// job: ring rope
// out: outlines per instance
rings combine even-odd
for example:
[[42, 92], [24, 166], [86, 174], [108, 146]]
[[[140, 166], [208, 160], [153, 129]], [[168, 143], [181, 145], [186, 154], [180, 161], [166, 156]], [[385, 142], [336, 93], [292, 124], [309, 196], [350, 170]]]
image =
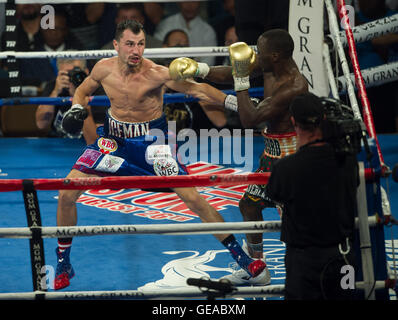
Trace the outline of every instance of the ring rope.
[[248, 174], [222, 174], [192, 175], [170, 176], [119, 176], [99, 177], [77, 178], [70, 179], [66, 178], [42, 179], [0, 179], [0, 192], [18, 191], [22, 190], [24, 181], [33, 181], [33, 185], [36, 190], [82, 190], [93, 189], [97, 190], [104, 189], [120, 189], [123, 185], [123, 188], [155, 189], [185, 187], [200, 187], [220, 185], [254, 184], [266, 184], [271, 173], [250, 173]]
[[[33, 234], [35, 230], [40, 230], [42, 238], [65, 238], [81, 236], [87, 236], [133, 234], [148, 234], [177, 235], [220, 234], [227, 232], [242, 233], [261, 233], [280, 232], [281, 228], [281, 221], [277, 220], [275, 221], [267, 221], [229, 222], [203, 223], [186, 223], [182, 225], [176, 224], [148, 225], [107, 225], [85, 226], [44, 227], [0, 228], [0, 238], [6, 238], [21, 239], [32, 238]], [[385, 223], [375, 215], [368, 217], [369, 226], [374, 226]], [[358, 228], [358, 218], [355, 218], [355, 227]]]
[[[13, 97], [11, 98], [4, 98], [0, 99], [0, 106], [7, 105], [20, 105], [41, 104], [45, 104], [58, 106], [62, 106], [67, 105], [72, 103], [72, 97]], [[163, 95], [164, 103], [166, 104], [170, 103], [183, 102], [188, 102], [199, 101], [199, 99], [180, 93], [166, 93]], [[110, 99], [106, 96], [91, 96], [88, 104], [92, 106], [110, 106]], [[250, 88], [249, 91], [250, 96], [255, 97], [263, 97], [263, 87], [256, 87], [254, 88]], [[223, 90], [224, 93], [234, 95], [236, 91], [230, 90]]]
[[[103, 291], [74, 291], [52, 292], [41, 291], [10, 293], [0, 293], [0, 300], [29, 300], [40, 299], [53, 300], [60, 299], [64, 300], [75, 299], [107, 299], [111, 298], [116, 299], [164, 299], [197, 298], [206, 297], [210, 294], [217, 292], [213, 290], [208, 291], [187, 287], [189, 288], [170, 289], [162, 291], [157, 290], [155, 291], [147, 290], [143, 291], [139, 290], [125, 290]], [[255, 287], [234, 287], [232, 292], [222, 294], [222, 297], [228, 298], [231, 297], [250, 298], [259, 297], [275, 297], [284, 295], [285, 285], [271, 285]], [[398, 284], [390, 279], [385, 280], [378, 280], [375, 284], [375, 289], [391, 288], [395, 288]], [[360, 290], [364, 290], [364, 281], [355, 282], [356, 289]], [[221, 296], [221, 292], [217, 295]]]
[[[76, 50], [72, 51], [47, 52], [47, 51], [26, 52], [6, 51], [0, 53], [0, 59], [6, 59], [10, 57], [21, 58], [69, 58], [96, 59], [115, 56], [117, 54], [115, 50], [86, 50], [78, 51]], [[177, 56], [199, 57], [208, 56], [229, 56], [228, 46], [210, 46], [206, 47], [193, 47], [171, 48], [146, 48], [144, 56], [148, 58], [173, 58]], [[360, 43], [390, 33], [396, 33], [398, 30], [398, 13], [392, 16], [383, 18], [360, 25], [352, 28], [355, 43]], [[339, 31], [337, 35], [343, 47], [347, 46], [348, 42], [344, 31]], [[335, 47], [337, 47], [336, 38], [331, 34], [326, 36], [330, 39]], [[256, 45], [251, 47], [256, 49]]]
[[[264, 221], [252, 222], [228, 222], [206, 223], [187, 223], [182, 225], [174, 224], [150, 225], [108, 225], [86, 226], [45, 227], [33, 227], [29, 228], [25, 227], [19, 228], [0, 228], [0, 238], [6, 238], [21, 239], [32, 238], [33, 234], [35, 230], [40, 230], [42, 238], [65, 238], [81, 236], [113, 235], [128, 234], [149, 234], [176, 235], [221, 234], [226, 232], [243, 233], [257, 233], [260, 231], [263, 233], [280, 232], [281, 228], [281, 221]], [[368, 216], [369, 226], [374, 226], [385, 223], [376, 216]], [[358, 217], [355, 220], [355, 227], [358, 228]]]
[[[195, 298], [206, 297], [207, 294], [215, 291], [202, 291], [197, 288], [186, 288], [182, 289], [171, 289], [163, 291], [156, 290], [156, 291], [125, 290], [105, 291], [92, 291], [48, 292], [42, 291], [13, 293], [0, 293], [0, 300], [8, 300], [12, 299], [25, 300], [31, 300], [39, 298], [50, 299], [90, 299], [111, 298], [120, 299], [124, 298], [137, 299], [167, 299], [190, 298]], [[283, 295], [285, 285], [268, 285], [263, 287], [240, 287], [234, 288], [234, 291], [229, 293], [225, 293], [225, 297], [239, 297], [246, 298], [279, 296]]]
[[279, 232], [281, 228], [281, 221], [268, 221], [252, 222], [226, 222], [204, 223], [171, 224], [153, 225], [109, 225], [87, 226], [74, 226], [58, 227], [4, 228], [0, 228], [0, 238], [12, 238], [16, 239], [31, 238], [33, 233], [32, 229], [41, 229], [41, 238], [64, 238], [82, 236], [112, 235], [117, 234], [152, 234], [175, 235], [210, 234], [221, 234], [226, 232], [245, 233], [274, 232]]
[[[107, 299], [111, 298], [116, 299], [153, 299], [151, 300], [161, 299], [200, 298], [216, 292], [212, 290], [207, 291], [196, 288], [182, 288], [180, 289], [170, 289], [162, 291], [157, 290], [153, 291], [147, 290], [143, 291], [139, 290], [123, 290], [101, 291], [74, 291], [52, 292], [41, 291], [8, 293], [0, 293], [0, 300], [31, 300], [38, 299], [55, 300], [60, 299], [64, 300], [75, 299]], [[247, 298], [276, 297], [284, 295], [285, 285], [269, 285], [262, 287], [234, 287], [232, 292], [222, 294], [223, 297]], [[378, 280], [375, 284], [375, 289], [392, 288], [396, 287], [396, 282], [387, 280]], [[362, 280], [355, 283], [357, 289], [364, 290], [364, 284]]]
[[[96, 3], [99, 1], [95, 0], [50, 0], [52, 1], [44, 0], [35, 0], [34, 3], [37, 4], [50, 4], [48, 3], [55, 4], [61, 4], [65, 3], [69, 4], [78, 3]], [[168, 3], [171, 1], [169, 0], [132, 0], [134, 1], [128, 0], [103, 0], [100, 2], [109, 3], [121, 3], [142, 2], [151, 2]], [[14, 0], [12, 1], [16, 4], [30, 4], [33, 2], [30, 0]], [[194, 1], [210, 1], [208, 0], [173, 0], [173, 2]], [[0, 0], [0, 3], [5, 3], [10, 0]]]
[[[393, 62], [386, 64], [361, 70], [362, 74], [366, 87], [366, 88], [371, 87], [378, 86], [386, 83], [393, 82], [398, 80], [398, 62]], [[345, 76], [341, 76], [336, 79], [338, 83], [338, 88], [341, 94], [347, 92], [347, 85]], [[352, 82], [355, 82], [355, 75], [352, 73], [350, 73], [350, 78]]]
[[[398, 32], [398, 14], [386, 17], [356, 26], [352, 28], [353, 35], [355, 43], [360, 43], [368, 41], [373, 39], [390, 33], [394, 33]], [[339, 37], [343, 46], [345, 47], [349, 45], [344, 30], [339, 32]], [[335, 45], [335, 40], [331, 35], [327, 35], [328, 38], [331, 39], [333, 44]]]
[[333, 70], [331, 62], [329, 45], [325, 42], [323, 45], [323, 50], [322, 55], [323, 53], [323, 58], [327, 74], [330, 87], [333, 98], [338, 99], [339, 99], [339, 94], [337, 86], [337, 82], [336, 79], [333, 74]]
[[349, 19], [345, 8], [346, 6], [344, 0], [337, 0], [338, 11], [341, 19], [345, 25], [345, 31], [348, 42], [349, 49], [349, 53], [351, 60], [354, 72], [355, 78], [355, 82], [358, 89], [359, 94], [362, 104], [363, 115], [366, 126], [369, 134], [375, 141], [380, 162], [382, 168], [386, 168], [386, 167], [376, 133], [375, 129], [374, 122], [371, 110], [370, 105], [361, 71], [358, 60], [356, 48], [352, 30], [350, 26]]
[[339, 36], [339, 29], [336, 15], [331, 0], [325, 0], [325, 4], [326, 6], [331, 34], [335, 41], [337, 52], [341, 63], [341, 67], [346, 81], [347, 87], [347, 91], [349, 98], [352, 110], [356, 119], [362, 119], [361, 113], [358, 104], [355, 93], [354, 85], [351, 81], [350, 76], [350, 71], [343, 46], [341, 40]]
[[[0, 179], [0, 192], [18, 191], [23, 190], [24, 181], [32, 181], [35, 190], [86, 190], [91, 189], [95, 190], [108, 189], [118, 189], [122, 188], [130, 189], [134, 188], [143, 189], [159, 189], [166, 188], [189, 187], [226, 186], [241, 184], [263, 184], [267, 183], [271, 173], [228, 174], [207, 174], [191, 175], [169, 176], [120, 176], [98, 177], [76, 178], [31, 179]], [[371, 168], [365, 168], [364, 173], [366, 181], [374, 181], [377, 177], [377, 173]]]
[[[117, 55], [116, 50], [110, 49], [112, 50], [76, 50], [52, 52], [46, 51], [14, 51], [8, 50], [0, 53], [0, 59], [6, 59], [11, 57], [19, 59], [51, 58], [65, 58], [70, 59], [74, 58], [87, 59], [96, 59], [113, 57]], [[228, 46], [209, 46], [207, 47], [183, 47], [175, 48], [177, 47], [169, 48], [146, 48], [143, 55], [147, 58], [174, 58], [177, 56], [200, 57], [215, 56], [229, 56]], [[250, 46], [253, 48], [256, 50], [256, 46]]]

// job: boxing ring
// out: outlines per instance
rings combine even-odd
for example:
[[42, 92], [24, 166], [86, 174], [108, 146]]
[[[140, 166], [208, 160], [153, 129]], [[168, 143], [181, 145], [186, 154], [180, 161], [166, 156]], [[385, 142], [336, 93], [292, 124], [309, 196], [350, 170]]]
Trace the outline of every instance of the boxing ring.
[[[178, 299], [209, 298], [244, 299], [251, 298], [282, 299], [284, 286], [284, 244], [279, 241], [280, 219], [276, 209], [265, 209], [263, 222], [243, 222], [238, 208], [238, 203], [248, 183], [264, 184], [269, 175], [249, 173], [257, 168], [257, 160], [263, 150], [262, 137], [252, 137], [252, 151], [246, 155], [251, 170], [242, 171], [239, 163], [220, 164], [212, 161], [213, 150], [223, 150], [221, 139], [217, 145], [205, 148], [198, 142], [198, 160], [187, 164], [191, 176], [163, 177], [115, 177], [76, 179], [64, 179], [85, 144], [82, 140], [53, 138], [27, 139], [8, 138], [0, 140], [3, 155], [0, 160], [0, 209], [3, 215], [0, 225], [0, 299]], [[363, 163], [362, 180], [359, 202], [367, 217], [357, 218], [358, 238], [355, 245], [360, 267], [355, 281], [363, 299], [396, 299], [396, 264], [397, 229], [392, 227], [396, 222], [391, 213], [398, 209], [398, 186], [393, 183], [389, 164], [398, 163], [397, 135], [376, 135], [366, 95], [363, 76], [377, 71], [356, 69], [352, 76], [344, 66], [344, 77], [336, 79], [331, 71], [327, 47], [324, 52], [325, 65], [328, 69], [332, 96], [347, 90], [355, 116], [362, 117], [354, 93], [354, 78], [360, 91], [365, 113], [364, 121], [369, 135], [368, 142], [373, 155], [370, 161], [365, 149], [357, 158]], [[264, 232], [263, 246], [267, 264], [271, 274], [271, 285], [260, 287], [233, 287], [215, 280], [233, 271], [228, 264], [232, 261], [227, 251], [211, 234], [232, 231], [240, 241], [245, 233], [260, 231]], [[199, 223], [199, 218], [186, 207], [174, 194], [141, 190], [156, 187], [197, 186], [204, 198], [222, 214], [226, 222], [221, 224]], [[77, 273], [69, 288], [55, 292], [51, 287], [56, 263], [55, 252], [57, 237], [75, 237], [70, 258]], [[79, 223], [77, 227], [55, 227], [55, 221], [58, 189], [81, 189], [86, 191], [78, 200]], [[228, 47], [148, 49], [144, 53], [147, 58], [209, 55], [228, 56]], [[1, 52], [0, 58], [7, 59], [55, 57], [94, 58], [114, 56], [114, 50], [79, 52]], [[36, 104], [41, 103], [58, 105], [70, 104], [71, 98], [32, 98], [13, 96], [0, 100], [0, 105]], [[331, 44], [341, 51], [345, 37], [332, 23]], [[195, 100], [180, 94], [167, 94], [164, 103]], [[107, 97], [96, 96], [90, 100], [90, 105], [110, 105]], [[262, 96], [262, 88], [251, 88], [251, 96]], [[247, 142], [244, 137], [230, 137], [244, 146]], [[392, 31], [397, 23], [393, 21], [382, 27]], [[379, 67], [383, 70], [394, 70], [397, 64]], [[332, 17], [330, 1], [325, 1], [328, 13]], [[347, 30], [351, 53], [353, 40]], [[348, 64], [344, 57], [340, 56], [343, 65]], [[398, 80], [398, 74], [388, 80]], [[344, 1], [339, 1], [339, 6], [344, 5]], [[363, 232], [368, 233], [364, 241]]]

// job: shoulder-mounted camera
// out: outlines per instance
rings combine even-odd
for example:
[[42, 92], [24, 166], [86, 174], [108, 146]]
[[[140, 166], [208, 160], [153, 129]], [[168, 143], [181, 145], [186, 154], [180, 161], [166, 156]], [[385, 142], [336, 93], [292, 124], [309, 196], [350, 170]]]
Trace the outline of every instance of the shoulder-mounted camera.
[[325, 119], [321, 123], [321, 127], [323, 135], [323, 139], [331, 144], [334, 148], [337, 154], [346, 155], [350, 154], [355, 155], [361, 151], [361, 140], [363, 137], [363, 122], [359, 119], [355, 119], [351, 108], [338, 100], [330, 98], [323, 98], [322, 103], [324, 106]]

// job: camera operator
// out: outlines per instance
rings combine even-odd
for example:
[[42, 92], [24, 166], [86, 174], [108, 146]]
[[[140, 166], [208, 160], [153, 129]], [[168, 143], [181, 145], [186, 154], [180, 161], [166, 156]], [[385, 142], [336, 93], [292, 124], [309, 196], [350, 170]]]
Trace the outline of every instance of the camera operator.
[[[64, 114], [71, 106], [39, 105], [36, 111], [36, 124], [39, 129], [49, 129], [49, 137], [79, 138], [83, 135], [87, 144], [93, 143], [97, 137], [96, 129], [99, 124], [103, 123], [105, 116], [105, 111], [99, 107], [95, 107], [92, 112], [90, 106], [86, 107], [89, 113], [85, 120], [82, 132], [75, 135], [65, 132], [61, 125]], [[77, 87], [84, 80], [88, 73], [85, 60], [59, 59], [57, 61], [58, 74], [56, 79], [47, 83], [43, 91], [42, 95], [47, 97], [68, 97], [73, 96]]]
[[342, 266], [351, 265], [355, 271], [352, 245], [355, 217], [357, 213], [356, 192], [359, 183], [358, 166], [356, 156], [357, 150], [343, 154], [333, 144], [323, 138], [329, 134], [324, 132], [323, 125], [327, 120], [325, 100], [309, 93], [296, 97], [290, 106], [291, 120], [297, 133], [297, 152], [276, 162], [267, 186], [268, 195], [283, 209], [282, 218], [281, 239], [286, 245], [285, 265], [286, 269], [285, 300], [333, 300], [353, 298], [354, 290], [341, 288], [341, 281], [345, 273], [341, 273]]

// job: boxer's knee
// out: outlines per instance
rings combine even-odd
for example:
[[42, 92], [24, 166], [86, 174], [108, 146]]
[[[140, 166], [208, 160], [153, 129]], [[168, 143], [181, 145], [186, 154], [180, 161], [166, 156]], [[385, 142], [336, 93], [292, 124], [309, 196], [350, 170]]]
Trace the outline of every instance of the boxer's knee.
[[58, 202], [61, 207], [71, 207], [75, 205], [78, 198], [79, 198], [80, 194], [74, 190], [60, 190], [59, 193], [58, 198]]
[[245, 221], [257, 221], [262, 219], [262, 209], [246, 200], [247, 199], [242, 198], [239, 202], [239, 208], [242, 215]]

